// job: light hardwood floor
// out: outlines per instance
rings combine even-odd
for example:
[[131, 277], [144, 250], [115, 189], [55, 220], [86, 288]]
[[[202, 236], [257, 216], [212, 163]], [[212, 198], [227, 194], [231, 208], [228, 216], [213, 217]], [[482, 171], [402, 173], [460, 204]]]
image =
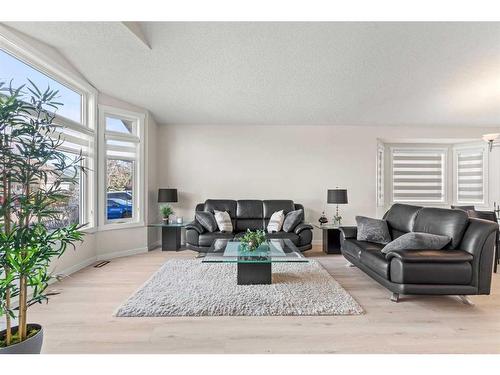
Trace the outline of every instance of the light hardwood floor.
[[61, 291], [61, 295], [53, 296], [48, 304], [36, 305], [31, 310], [30, 321], [41, 323], [45, 329], [44, 353], [500, 353], [500, 275], [494, 275], [492, 295], [472, 297], [475, 307], [462, 304], [454, 297], [403, 297], [399, 304], [389, 301], [390, 293], [356, 268], [346, 268], [344, 259], [337, 255], [324, 256], [318, 248], [308, 252], [307, 256], [317, 258], [338, 281], [365, 309], [365, 314], [357, 316], [305, 317], [229, 317], [117, 318], [112, 316], [115, 309], [125, 300], [169, 258], [192, 258], [196, 254], [190, 251], [172, 252], [153, 251], [146, 254], [114, 259], [104, 268], [89, 267], [50, 287]]

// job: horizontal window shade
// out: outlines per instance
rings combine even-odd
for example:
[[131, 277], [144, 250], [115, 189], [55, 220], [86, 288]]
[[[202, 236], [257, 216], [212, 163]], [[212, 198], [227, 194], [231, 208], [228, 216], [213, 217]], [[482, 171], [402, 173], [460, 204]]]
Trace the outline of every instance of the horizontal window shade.
[[61, 150], [72, 153], [77, 154], [81, 153], [85, 156], [92, 156], [93, 144], [93, 136], [88, 134], [78, 132], [67, 128], [63, 128], [53, 133], [55, 137], [59, 137], [64, 142], [61, 146]]
[[398, 202], [418, 201], [427, 202], [443, 202], [445, 197], [444, 190], [445, 156], [444, 151], [436, 150], [393, 150], [392, 155], [392, 163], [393, 201]]
[[106, 154], [109, 160], [110, 159], [133, 160], [137, 159], [139, 140], [134, 137], [130, 137], [130, 139], [126, 140], [122, 137], [117, 138], [110, 135], [106, 135]]
[[377, 206], [379, 206], [380, 207], [384, 205], [384, 148], [379, 146], [377, 153]]
[[483, 160], [484, 156], [482, 148], [481, 150], [477, 150], [457, 151], [457, 198], [458, 202], [480, 203], [484, 201], [484, 180], [483, 182], [484, 169]]

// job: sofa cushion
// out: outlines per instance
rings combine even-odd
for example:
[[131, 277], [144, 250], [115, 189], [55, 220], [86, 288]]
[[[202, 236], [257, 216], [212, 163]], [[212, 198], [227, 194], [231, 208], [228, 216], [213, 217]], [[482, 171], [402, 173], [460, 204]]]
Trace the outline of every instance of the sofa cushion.
[[383, 218], [387, 221], [388, 227], [392, 240], [400, 236], [405, 233], [413, 231], [414, 220], [416, 219], [417, 212], [423, 207], [404, 204], [399, 204], [397, 203], [392, 205], [390, 209], [386, 213]]
[[384, 278], [389, 279], [389, 261], [386, 259], [385, 254], [381, 253], [378, 249], [374, 251], [360, 251], [360, 262]]
[[[292, 200], [264, 200], [263, 202], [264, 218], [266, 219], [270, 219], [270, 218], [274, 212], [278, 211], [283, 210], [285, 215], [289, 212], [293, 211], [295, 210], [295, 206]], [[267, 221], [266, 224], [267, 226]]]
[[391, 239], [386, 221], [381, 219], [377, 219], [360, 216], [356, 216], [357, 230], [357, 240], [362, 241], [366, 241], [384, 244], [390, 243]]
[[466, 285], [470, 284], [472, 277], [472, 268], [471, 263], [467, 262], [445, 263], [434, 262], [430, 263], [422, 262], [423, 263], [405, 262], [397, 258], [392, 258], [390, 262], [390, 280], [395, 283], [408, 284], [417, 284]]
[[467, 213], [461, 210], [453, 209], [447, 209], [428, 207], [426, 207], [419, 210], [414, 223], [413, 232], [421, 232], [447, 236], [451, 238], [451, 241], [446, 248], [456, 249], [460, 243], [469, 220]]
[[253, 231], [256, 230], [263, 230], [263, 204], [261, 200], [237, 200], [237, 210], [236, 215], [237, 219], [235, 225], [235, 231], [245, 231], [249, 229]]
[[294, 231], [295, 227], [299, 224], [304, 220], [304, 211], [301, 209], [297, 210], [295, 210], [288, 213], [285, 216], [283, 224], [283, 231], [287, 232], [291, 232]]
[[226, 233], [217, 231], [215, 232], [207, 232], [199, 235], [198, 240], [199, 247], [200, 246], [207, 247], [211, 246], [214, 240], [217, 239], [222, 238], [227, 239], [231, 239], [234, 237], [232, 233]]
[[203, 228], [209, 232], [213, 232], [217, 230], [218, 226], [213, 213], [208, 211], [199, 211], [195, 213], [195, 218], [197, 222], [201, 224]]
[[444, 236], [427, 233], [413, 232], [409, 232], [397, 238], [386, 245], [382, 250], [382, 252], [387, 254], [391, 251], [396, 250], [405, 250], [410, 249], [415, 250], [420, 249], [439, 250], [443, 248], [450, 242], [450, 238], [448, 236]]
[[285, 217], [283, 210], [279, 210], [281, 211], [274, 212], [270, 219], [266, 229], [270, 233], [277, 232], [281, 231]]
[[293, 233], [286, 232], [280, 231], [282, 232], [272, 233], [266, 233], [266, 238], [269, 239], [290, 239], [295, 246], [299, 245], [299, 241], [300, 241], [299, 235], [296, 234], [292, 232]]
[[235, 200], [213, 199], [206, 199], [205, 204], [204, 210], [209, 211], [215, 214], [215, 210], [228, 212], [231, 218], [232, 219], [236, 219], [237, 206], [237, 202]]
[[236, 219], [263, 219], [263, 202], [260, 200], [237, 200]]
[[214, 216], [218, 227], [221, 232], [233, 233], [233, 225], [230, 217], [228, 212], [215, 210]]
[[355, 239], [345, 239], [342, 244], [342, 252], [347, 254], [355, 259], [359, 260], [361, 251], [380, 251], [385, 245], [364, 241], [359, 241]]

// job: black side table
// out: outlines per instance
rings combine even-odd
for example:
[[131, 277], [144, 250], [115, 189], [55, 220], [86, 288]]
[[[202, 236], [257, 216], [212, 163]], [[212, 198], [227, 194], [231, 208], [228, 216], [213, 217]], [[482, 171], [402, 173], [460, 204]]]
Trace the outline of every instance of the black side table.
[[171, 224], [162, 223], [158, 224], [151, 224], [147, 227], [160, 227], [162, 230], [162, 251], [176, 251], [180, 249], [181, 245], [181, 230], [187, 224], [176, 224], [178, 223]]
[[340, 247], [340, 237], [341, 233], [339, 229], [339, 226], [331, 224], [320, 225], [318, 224], [314, 224], [315, 227], [322, 230], [322, 234], [323, 252], [327, 254], [341, 254]]

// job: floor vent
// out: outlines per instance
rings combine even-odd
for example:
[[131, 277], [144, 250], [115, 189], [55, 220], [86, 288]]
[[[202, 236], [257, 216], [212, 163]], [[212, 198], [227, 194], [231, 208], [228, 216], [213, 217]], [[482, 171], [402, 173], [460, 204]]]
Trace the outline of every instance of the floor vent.
[[94, 268], [100, 268], [108, 264], [109, 263], [111, 262], [109, 261], [102, 261], [94, 265]]

